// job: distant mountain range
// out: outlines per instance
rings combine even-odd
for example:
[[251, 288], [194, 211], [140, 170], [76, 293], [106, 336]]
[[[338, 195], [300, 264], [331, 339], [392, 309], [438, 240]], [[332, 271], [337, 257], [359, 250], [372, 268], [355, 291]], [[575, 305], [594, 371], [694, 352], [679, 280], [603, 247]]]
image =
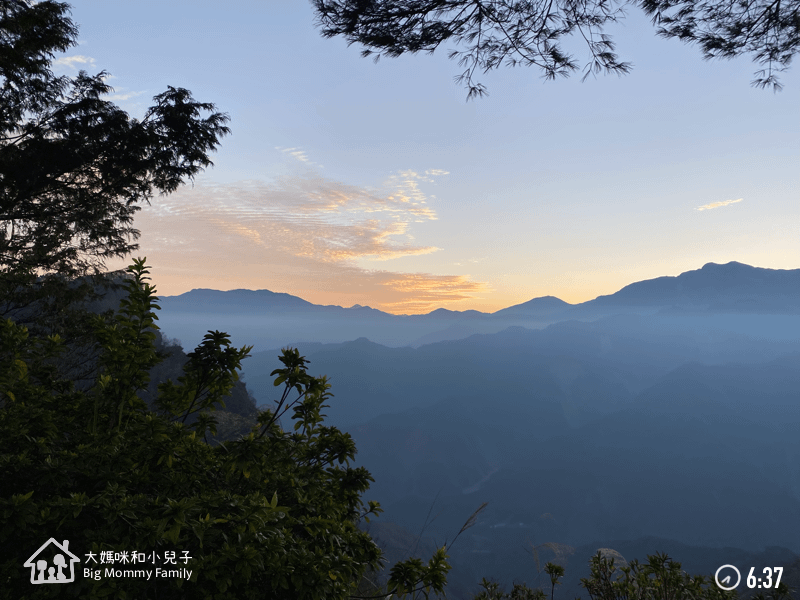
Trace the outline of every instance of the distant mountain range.
[[[568, 568], [559, 597], [580, 595], [579, 577], [588, 575], [588, 557], [601, 548], [612, 549], [627, 560], [646, 561], [647, 552], [668, 552], [691, 572], [710, 575], [723, 563], [741, 569], [786, 566], [787, 582], [800, 571], [800, 395], [800, 270], [769, 270], [733, 262], [631, 284], [612, 294], [573, 306], [549, 295], [491, 313], [439, 309], [425, 315], [399, 316], [366, 307], [318, 306], [292, 295], [262, 290], [199, 290], [160, 299], [159, 323], [165, 336], [179, 338], [187, 350], [194, 347], [208, 328], [229, 332], [235, 345], [256, 345], [242, 364], [245, 388], [263, 407], [280, 396], [272, 376], [280, 346], [293, 345], [309, 360], [311, 375], [328, 375], [333, 395], [325, 409], [325, 424], [350, 432], [358, 449], [355, 466], [365, 466], [376, 479], [365, 499], [380, 501], [385, 511], [374, 523], [376, 534], [391, 561], [414, 548], [430, 550], [456, 534], [468, 516], [485, 501], [488, 507], [451, 550], [448, 596], [456, 600], [473, 598], [480, 577], [496, 578], [508, 588], [515, 579], [535, 583], [533, 544], [542, 560], [558, 559]], [[281, 425], [291, 426], [287, 413]]]
[[162, 327], [189, 346], [197, 345], [207, 329], [219, 329], [229, 332], [238, 343], [246, 343], [262, 349], [303, 342], [340, 342], [361, 337], [389, 346], [418, 346], [445, 340], [460, 339], [479, 333], [495, 333], [510, 326], [541, 327], [564, 320], [592, 320], [617, 314], [659, 315], [680, 317], [747, 314], [754, 315], [800, 315], [800, 269], [778, 270], [753, 267], [736, 262], [724, 264], [708, 263], [700, 269], [683, 273], [676, 277], [664, 277], [633, 283], [610, 295], [573, 305], [552, 296], [541, 297], [491, 313], [472, 310], [456, 311], [441, 308], [424, 315], [394, 315], [375, 309], [358, 305], [348, 308], [332, 305], [316, 305], [293, 295], [265, 290], [230, 290], [195, 289], [177, 296], [160, 297]]
[[[781, 341], [700, 326], [714, 315], [692, 318], [655, 315], [617, 314], [588, 323], [569, 319], [537, 330], [519, 327], [411, 348], [389, 348], [364, 338], [335, 344], [299, 344], [315, 375], [327, 375], [333, 387], [325, 422], [351, 434], [359, 451], [355, 464], [366, 467], [375, 479], [366, 498], [379, 501], [386, 511], [376, 523], [393, 522], [417, 534], [432, 516], [424, 534], [437, 540], [452, 539], [466, 519], [483, 502], [489, 503], [476, 525], [465, 532], [451, 551], [453, 600], [472, 598], [480, 576], [494, 577], [508, 588], [515, 579], [535, 578], [530, 545], [558, 544], [575, 548], [561, 592], [564, 598], [579, 595], [578, 576], [587, 576], [587, 558], [599, 548], [613, 548], [629, 559], [646, 560], [645, 552], [668, 552], [691, 572], [712, 575], [720, 565], [756, 566], [754, 553], [779, 553], [786, 568], [800, 550], [800, 436], [800, 342], [795, 315], [774, 316], [777, 323], [793, 330], [794, 339]], [[271, 376], [279, 351], [256, 352], [242, 363], [247, 389], [264, 404], [279, 397]], [[737, 320], [747, 322], [754, 316], [737, 314]]]
[[733, 261], [726, 264], [707, 263], [701, 269], [685, 272], [676, 277], [668, 276], [633, 283], [610, 295], [601, 296], [589, 301], [573, 305], [553, 296], [540, 297], [491, 313], [485, 313], [473, 310], [457, 311], [441, 308], [424, 315], [395, 315], [357, 304], [349, 308], [333, 305], [317, 305], [290, 294], [261, 290], [240, 289], [228, 291], [196, 289], [177, 296], [161, 297], [166, 305], [175, 309], [197, 312], [218, 311], [244, 313], [260, 313], [268, 311], [327, 314], [366, 313], [408, 318], [465, 316], [470, 317], [507, 315], [548, 316], [572, 310], [603, 307], [675, 307], [700, 311], [723, 310], [750, 312], [764, 311], [795, 314], [800, 312], [800, 269], [778, 270], [754, 267]]

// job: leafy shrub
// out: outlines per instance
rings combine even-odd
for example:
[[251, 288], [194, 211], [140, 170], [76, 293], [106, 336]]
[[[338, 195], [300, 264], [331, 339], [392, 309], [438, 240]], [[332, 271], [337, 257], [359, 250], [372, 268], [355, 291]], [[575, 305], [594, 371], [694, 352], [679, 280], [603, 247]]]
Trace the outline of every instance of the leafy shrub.
[[[356, 590], [366, 571], [380, 569], [381, 552], [368, 535], [357, 527], [359, 520], [381, 511], [377, 503], [360, 500], [373, 478], [365, 469], [349, 467], [357, 449], [350, 435], [323, 424], [325, 401], [331, 396], [326, 378], [307, 375], [307, 362], [296, 350], [284, 349], [279, 359], [284, 366], [272, 372], [284, 392], [274, 409], [259, 413], [256, 426], [240, 439], [211, 446], [207, 434], [217, 433], [213, 410], [236, 382], [241, 361], [252, 348], [232, 349], [227, 334], [211, 330], [189, 357], [179, 380], [160, 383], [154, 411], [137, 394], [148, 386], [149, 371], [163, 357], [155, 349], [155, 289], [148, 284], [143, 258], [129, 268], [128, 297], [121, 300], [121, 310], [110, 318], [95, 317], [94, 324], [101, 346], [99, 375], [93, 385], [80, 390], [58, 370], [56, 358], [65, 345], [59, 337], [36, 338], [9, 319], [0, 322], [0, 542], [0, 589], [15, 600], [60, 597], [140, 599], [198, 598], [210, 600], [346, 598]], [[67, 585], [32, 585], [24, 560], [51, 537], [70, 540], [70, 551], [80, 557], [105, 553], [176, 551], [189, 557], [190, 579], [82, 577]], [[443, 547], [424, 565], [416, 558], [394, 566], [386, 592], [443, 591], [449, 567]], [[277, 419], [291, 409], [292, 431], [283, 431]]]

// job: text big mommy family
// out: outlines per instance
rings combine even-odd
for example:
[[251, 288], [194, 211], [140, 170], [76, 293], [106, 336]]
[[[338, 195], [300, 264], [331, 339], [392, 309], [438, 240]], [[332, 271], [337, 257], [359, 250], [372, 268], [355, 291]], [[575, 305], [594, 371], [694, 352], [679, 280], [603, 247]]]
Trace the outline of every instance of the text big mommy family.
[[150, 581], [152, 577], [159, 578], [183, 578], [187, 580], [191, 577], [193, 571], [185, 568], [173, 569], [164, 569], [160, 568], [150, 569], [117, 569], [111, 568], [99, 569], [83, 568], [85, 578], [92, 578], [96, 580], [100, 580], [101, 576], [119, 578], [145, 578]]
[[[169, 551], [147, 553], [135, 551], [105, 551], [86, 553], [86, 563], [94, 563], [97, 568], [83, 567], [84, 578], [90, 578], [99, 581], [102, 577], [111, 578], [143, 578], [150, 579], [178, 578], [190, 580], [193, 570], [180, 566], [179, 560], [185, 565], [192, 559], [188, 551], [181, 551], [179, 556], [175, 550]], [[76, 563], [80, 563], [81, 559], [69, 550], [69, 540], [58, 541], [52, 537], [29, 557], [24, 566], [30, 568], [30, 580], [32, 584], [64, 584], [73, 582], [75, 578]], [[146, 567], [144, 563], [149, 563], [153, 566]], [[154, 566], [158, 564], [165, 566]]]
[[[145, 578], [149, 581], [153, 578], [182, 578], [187, 580], [191, 577], [193, 570], [179, 566], [178, 560], [185, 564], [191, 559], [187, 551], [183, 551], [179, 557], [175, 551], [153, 552], [149, 553], [135, 552], [120, 552], [104, 551], [99, 554], [99, 564], [97, 568], [83, 567], [84, 578], [92, 578], [99, 581], [101, 577], [126, 578]], [[96, 555], [90, 552], [87, 556], [87, 563], [93, 562], [97, 565]], [[144, 566], [147, 562], [151, 563], [155, 568]], [[156, 567], [160, 563], [165, 567]]]

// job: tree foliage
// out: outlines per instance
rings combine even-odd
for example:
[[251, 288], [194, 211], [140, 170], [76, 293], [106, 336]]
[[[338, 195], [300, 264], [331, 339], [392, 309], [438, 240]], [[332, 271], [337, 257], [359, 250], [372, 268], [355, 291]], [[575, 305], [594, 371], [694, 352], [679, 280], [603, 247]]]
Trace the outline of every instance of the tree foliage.
[[[323, 424], [325, 401], [331, 396], [326, 377], [316, 378], [307, 374], [307, 361], [295, 350], [285, 349], [279, 358], [284, 367], [273, 371], [276, 386], [283, 386], [283, 396], [273, 409], [263, 411], [248, 436], [215, 446], [208, 444], [205, 435], [216, 430], [212, 412], [237, 379], [237, 373], [250, 348], [233, 349], [226, 333], [210, 332], [192, 354], [179, 380], [160, 383], [156, 411], [150, 411], [137, 394], [147, 386], [149, 369], [159, 361], [155, 351], [155, 290], [147, 282], [144, 260], [136, 260], [126, 285], [130, 294], [112, 320], [96, 317], [97, 336], [102, 342], [101, 371], [89, 390], [76, 390], [50, 360], [64, 347], [59, 337], [35, 338], [8, 318], [0, 322], [0, 520], [0, 587], [17, 599], [56, 597], [143, 599], [194, 598], [213, 600], [258, 598], [293, 599], [348, 598], [368, 569], [380, 569], [381, 551], [357, 522], [381, 511], [377, 503], [360, 500], [372, 480], [366, 469], [349, 466], [357, 451], [350, 435]], [[82, 558], [90, 553], [187, 552], [192, 579], [147, 579], [83, 578], [64, 586], [32, 586], [23, 561], [49, 537], [70, 540], [70, 550]], [[449, 567], [443, 547], [424, 565], [416, 558], [394, 566], [383, 593], [443, 592]], [[292, 428], [284, 432], [278, 418], [291, 409]], [[187, 425], [191, 413], [199, 417]]]
[[114, 286], [102, 273], [106, 258], [126, 256], [137, 249], [138, 230], [132, 226], [134, 214], [157, 193], [168, 194], [212, 164], [209, 155], [228, 132], [227, 116], [216, 111], [213, 104], [195, 101], [188, 90], [170, 87], [156, 98], [141, 120], [135, 119], [104, 97], [114, 90], [106, 84], [107, 72], [90, 75], [82, 70], [77, 77], [55, 76], [51, 68], [55, 52], [63, 52], [76, 44], [77, 28], [68, 15], [69, 5], [54, 1], [0, 0], [0, 317], [7, 316], [39, 335], [60, 334], [69, 340], [69, 351], [62, 355], [76, 369], [92, 362], [94, 345], [83, 301], [97, 298], [98, 290]]
[[739, 0], [732, 2], [697, 0], [640, 0], [640, 5], [645, 12], [653, 17], [653, 23], [659, 25], [657, 34], [665, 38], [676, 38], [689, 43], [698, 43], [706, 60], [717, 58], [733, 58], [743, 54], [753, 54], [753, 60], [766, 67], [757, 71], [751, 85], [763, 88], [771, 85], [775, 92], [783, 88], [776, 73], [786, 71], [800, 44], [800, 2], [796, 0]]
[[[691, 576], [681, 570], [681, 563], [672, 560], [668, 555], [659, 553], [648, 556], [648, 562], [640, 565], [637, 560], [631, 561], [630, 565], [619, 569], [615, 567], [613, 558], [609, 559], [599, 552], [590, 559], [591, 576], [587, 579], [582, 577], [581, 584], [589, 593], [591, 600], [628, 600], [650, 598], [656, 600], [735, 600], [738, 596], [735, 590], [724, 590], [718, 587], [712, 578], [701, 576]], [[788, 588], [784, 584], [775, 591], [774, 599], [788, 600]]]
[[[0, 318], [0, 350], [0, 590], [16, 599], [64, 596], [87, 598], [344, 598], [358, 589], [366, 570], [379, 571], [381, 552], [357, 522], [381, 511], [377, 503], [360, 501], [372, 478], [365, 469], [349, 467], [356, 450], [351, 436], [323, 424], [323, 410], [330, 395], [326, 379], [308, 376], [305, 358], [287, 348], [279, 358], [284, 367], [273, 372], [285, 392], [274, 410], [263, 411], [247, 436], [213, 446], [207, 435], [217, 432], [212, 410], [223, 406], [250, 348], [232, 349], [227, 334], [212, 330], [189, 356], [181, 377], [157, 383], [158, 394], [150, 407], [143, 399], [151, 374], [165, 355], [156, 351], [156, 301], [143, 260], [136, 261], [120, 285], [128, 290], [119, 310], [94, 315], [85, 302], [99, 297], [95, 286], [111, 283], [101, 271], [106, 258], [132, 253], [139, 232], [132, 227], [133, 214], [157, 192], [167, 194], [211, 164], [208, 156], [227, 132], [227, 118], [210, 104], [196, 102], [187, 90], [172, 88], [157, 96], [142, 120], [133, 119], [107, 99], [106, 73], [57, 78], [51, 70], [54, 53], [74, 46], [78, 30], [68, 17], [68, 4], [50, 1], [0, 0]], [[71, 541], [70, 550], [81, 557], [130, 557], [132, 552], [185, 553], [192, 579], [157, 580], [80, 577], [68, 586], [32, 586], [23, 560], [51, 536]], [[383, 593], [442, 592], [449, 567], [444, 547], [425, 566], [417, 559], [395, 566]], [[282, 430], [279, 417], [291, 409], [292, 429]], [[73, 357], [90, 369], [76, 380]]]
[[69, 5], [56, 1], [0, 0], [0, 315], [25, 325], [35, 335], [61, 334], [70, 344], [61, 359], [71, 363], [76, 378], [91, 377], [96, 345], [84, 303], [114, 285], [101, 273], [106, 258], [126, 256], [137, 249], [138, 230], [133, 227], [133, 215], [157, 193], [168, 194], [212, 164], [209, 155], [228, 132], [227, 116], [216, 111], [213, 104], [195, 101], [188, 90], [170, 87], [156, 98], [141, 120], [135, 119], [104, 97], [113, 90], [106, 84], [107, 72], [91, 75], [81, 71], [77, 77], [55, 76], [52, 67], [55, 52], [64, 52], [76, 44], [78, 29], [69, 17]]
[[510, 592], [505, 592], [497, 581], [489, 581], [484, 577], [480, 583], [481, 591], [473, 597], [473, 600], [546, 600], [546, 594], [540, 589], [533, 589], [522, 583], [515, 583]]
[[569, 75], [580, 67], [573, 57], [562, 50], [559, 41], [563, 36], [577, 34], [586, 42], [590, 55], [584, 77], [603, 70], [621, 75], [629, 72], [632, 64], [619, 61], [611, 37], [603, 32], [605, 26], [625, 15], [624, 4], [638, 4], [659, 26], [658, 35], [700, 43], [705, 58], [737, 56], [744, 53], [753, 53], [756, 60], [767, 66], [753, 84], [781, 88], [775, 73], [786, 69], [800, 42], [800, 1], [796, 0], [639, 0], [623, 2], [616, 0], [312, 0], [316, 13], [316, 21], [324, 37], [344, 36], [349, 45], [357, 42], [365, 47], [361, 56], [397, 57], [406, 52], [426, 51], [432, 54], [444, 41], [467, 45], [466, 51], [449, 51], [449, 58], [459, 58], [459, 64], [467, 69], [454, 79], [467, 85], [469, 99], [487, 93], [484, 85], [474, 81], [475, 71], [480, 68], [485, 73], [503, 64], [539, 67], [547, 80]]
[[68, 5], [49, 1], [34, 3], [24, 0], [0, 0], [0, 212], [0, 265], [4, 271], [54, 271], [71, 277], [102, 268], [102, 258], [127, 256], [138, 247], [130, 241], [139, 235], [131, 225], [134, 213], [157, 192], [169, 193], [212, 163], [208, 155], [228, 132], [226, 115], [214, 111], [214, 104], [196, 102], [188, 90], [170, 87], [156, 98], [142, 120], [135, 119], [103, 97], [113, 90], [105, 83], [106, 71], [92, 76], [83, 71], [75, 78], [54, 76], [50, 68], [54, 51], [63, 51], [76, 43], [77, 28], [66, 15]]
[[[589, 560], [590, 578], [581, 578], [581, 584], [587, 591], [592, 600], [734, 600], [739, 597], [735, 590], [722, 590], [710, 577], [692, 576], [681, 570], [681, 563], [673, 561], [668, 555], [659, 553], [649, 555], [647, 563], [641, 564], [635, 559], [627, 566], [617, 569], [612, 558], [608, 558], [599, 552]], [[490, 581], [484, 578], [480, 585], [481, 591], [474, 596], [474, 600], [545, 600], [546, 594], [542, 589], [532, 589], [521, 583], [516, 583], [510, 593], [504, 592], [499, 583]], [[781, 584], [767, 595], [760, 591], [754, 598], [758, 600], [791, 600], [791, 591], [785, 583]], [[552, 600], [556, 586], [564, 573], [564, 567], [549, 562], [545, 569], [550, 577]]]

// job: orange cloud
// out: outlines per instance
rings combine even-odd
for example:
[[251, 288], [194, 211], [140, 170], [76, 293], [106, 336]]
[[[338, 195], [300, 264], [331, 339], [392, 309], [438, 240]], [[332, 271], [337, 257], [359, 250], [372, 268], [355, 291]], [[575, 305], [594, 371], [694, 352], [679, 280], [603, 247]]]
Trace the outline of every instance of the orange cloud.
[[427, 274], [398, 274], [382, 273], [386, 278], [381, 284], [400, 295], [406, 295], [402, 299], [384, 304], [382, 310], [398, 314], [414, 314], [425, 313], [448, 304], [465, 300], [476, 300], [475, 294], [491, 291], [489, 285], [483, 282], [475, 282], [470, 280], [468, 276], [438, 276]]
[[[221, 185], [198, 181], [194, 187], [184, 187], [168, 197], [159, 197], [137, 214], [135, 225], [142, 233], [138, 255], [147, 256], [160, 295], [174, 295], [199, 287], [222, 289], [267, 289], [294, 294], [315, 303], [344, 305], [361, 304], [388, 311], [412, 314], [471, 299], [489, 289], [485, 283], [471, 281], [467, 275], [441, 275], [370, 270], [355, 265], [356, 260], [384, 261], [436, 252], [440, 248], [415, 243], [411, 231], [414, 223], [438, 219], [419, 184], [445, 172], [428, 170], [423, 176], [408, 170], [388, 178], [384, 191], [363, 188], [324, 178], [305, 165], [305, 174], [282, 177], [274, 182], [247, 181]], [[302, 151], [290, 148], [292, 156], [305, 163]]]

